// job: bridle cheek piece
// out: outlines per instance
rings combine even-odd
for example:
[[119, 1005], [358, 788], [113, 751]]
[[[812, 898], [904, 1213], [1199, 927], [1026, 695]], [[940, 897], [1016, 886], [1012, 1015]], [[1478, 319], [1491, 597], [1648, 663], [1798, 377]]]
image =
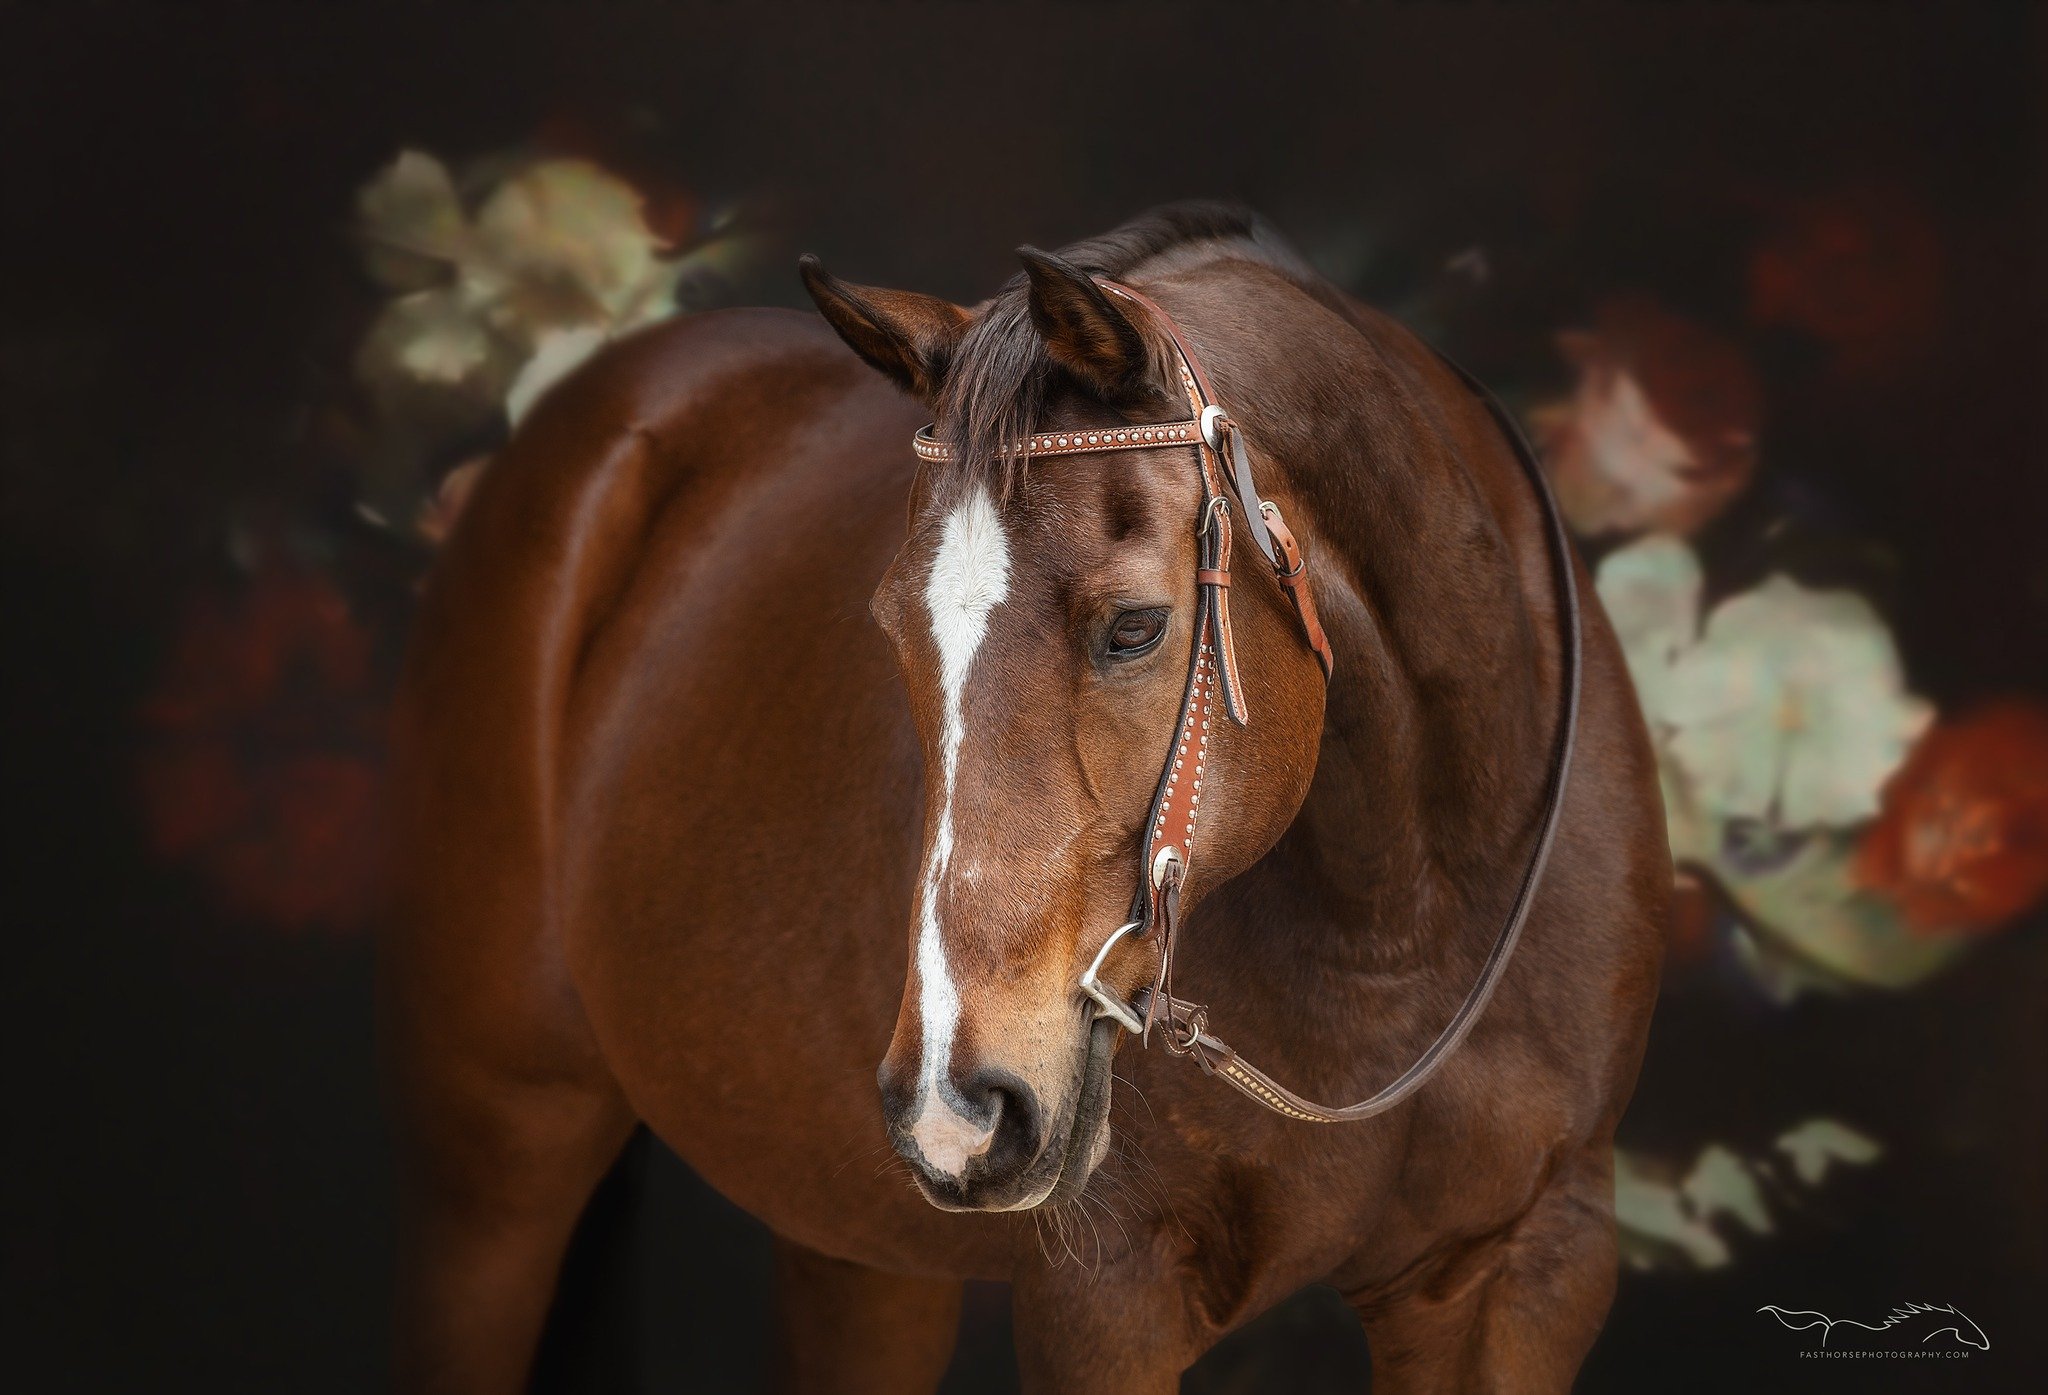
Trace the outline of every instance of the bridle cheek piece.
[[[1278, 507], [1257, 493], [1243, 429], [1218, 402], [1209, 380], [1177, 324], [1153, 299], [1130, 287], [1098, 276], [1099, 288], [1138, 307], [1164, 332], [1176, 351], [1180, 381], [1193, 413], [1188, 419], [1107, 429], [1037, 433], [1020, 443], [1019, 455], [1045, 457], [1123, 450], [1193, 447], [1203, 498], [1197, 521], [1197, 606], [1182, 702], [1142, 839], [1132, 918], [1107, 937], [1077, 984], [1099, 1018], [1107, 1016], [1148, 1044], [1155, 1026], [1170, 1054], [1192, 1056], [1202, 1067], [1276, 1113], [1309, 1122], [1346, 1122], [1385, 1112], [1421, 1086], [1461, 1043], [1496, 988], [1524, 923], [1553, 842], [1571, 757], [1579, 694], [1579, 607], [1569, 547], [1557, 509], [1527, 441], [1500, 403], [1461, 367], [1449, 365], [1487, 404], [1515, 446], [1542, 502], [1559, 568], [1564, 647], [1563, 706], [1539, 839], [1510, 912], [1470, 993], [1439, 1037], [1399, 1078], [1366, 1100], [1340, 1109], [1316, 1104], [1281, 1086], [1208, 1031], [1208, 1009], [1172, 995], [1172, 971], [1183, 887], [1192, 861], [1212, 726], [1218, 706], [1239, 727], [1251, 719], [1238, 673], [1229, 604], [1234, 509], [1227, 488], [1234, 487], [1247, 529], [1294, 609], [1303, 638], [1329, 680], [1335, 659], [1317, 612], [1304, 554]], [[1124, 1000], [1099, 976], [1113, 949], [1127, 937], [1155, 940], [1157, 952], [1153, 985]], [[913, 450], [924, 461], [948, 462], [955, 452], [927, 426], [913, 437]], [[1231, 469], [1227, 487], [1222, 462], [1227, 453]]]

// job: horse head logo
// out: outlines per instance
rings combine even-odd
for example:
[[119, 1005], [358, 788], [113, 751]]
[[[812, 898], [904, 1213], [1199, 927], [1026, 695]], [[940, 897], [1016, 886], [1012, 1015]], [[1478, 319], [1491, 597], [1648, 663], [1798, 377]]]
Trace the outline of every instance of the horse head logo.
[[1897, 1308], [1875, 1325], [1850, 1319], [1833, 1319], [1814, 1310], [1788, 1310], [1776, 1305], [1766, 1305], [1756, 1311], [1772, 1313], [1785, 1327], [1795, 1330], [1822, 1328], [1820, 1346], [1910, 1347], [1947, 1343], [1989, 1351], [1989, 1340], [1977, 1324], [1952, 1305], [1908, 1303]]

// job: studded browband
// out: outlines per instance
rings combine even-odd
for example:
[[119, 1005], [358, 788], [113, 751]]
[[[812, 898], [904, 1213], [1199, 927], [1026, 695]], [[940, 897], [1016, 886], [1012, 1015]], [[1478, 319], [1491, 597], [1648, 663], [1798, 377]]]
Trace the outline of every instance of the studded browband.
[[[1202, 1067], [1276, 1113], [1310, 1122], [1339, 1122], [1369, 1117], [1391, 1107], [1419, 1087], [1460, 1044], [1492, 995], [1519, 935], [1552, 844], [1571, 756], [1579, 692], [1579, 610], [1569, 551], [1554, 502], [1525, 439], [1499, 402], [1457, 364], [1450, 365], [1487, 404], [1515, 445], [1543, 503], [1561, 568], [1565, 705], [1539, 840], [1509, 915], [1471, 992], [1442, 1034], [1402, 1076], [1368, 1100], [1341, 1109], [1315, 1104], [1284, 1088], [1207, 1031], [1207, 1009], [1172, 995], [1172, 971], [1181, 891], [1191, 863], [1216, 698], [1237, 726], [1250, 721], [1237, 668], [1229, 608], [1232, 512], [1220, 462], [1227, 449], [1236, 493], [1251, 535], [1292, 604], [1303, 635], [1328, 680], [1334, 657], [1316, 610], [1305, 557], [1279, 509], [1257, 493], [1243, 430], [1221, 407], [1196, 355], [1170, 316], [1146, 294], [1106, 278], [1095, 278], [1103, 292], [1131, 302], [1151, 317], [1176, 349], [1180, 382], [1194, 415], [1189, 419], [1118, 427], [1034, 433], [1019, 444], [1019, 455], [1045, 457], [1118, 450], [1194, 447], [1203, 503], [1197, 520], [1197, 599], [1188, 673], [1169, 751], [1153, 798], [1140, 851], [1139, 883], [1130, 921], [1108, 936], [1079, 983], [1098, 1010], [1148, 1042], [1156, 1025], [1170, 1053], [1193, 1056]], [[1127, 935], [1147, 939], [1158, 930], [1154, 984], [1127, 1002], [1097, 978], [1112, 948]], [[914, 451], [925, 461], [951, 461], [955, 450], [926, 425], [913, 438]]]
[[[1123, 449], [1155, 448], [1177, 444], [1192, 444], [1202, 438], [1199, 421], [1183, 420], [1150, 426], [1122, 428], [1085, 432], [1046, 432], [1027, 436], [1017, 449], [1018, 455], [1036, 457], [1080, 454]], [[953, 459], [953, 447], [935, 439], [932, 425], [920, 429], [913, 439], [913, 449], [923, 460], [941, 462]]]

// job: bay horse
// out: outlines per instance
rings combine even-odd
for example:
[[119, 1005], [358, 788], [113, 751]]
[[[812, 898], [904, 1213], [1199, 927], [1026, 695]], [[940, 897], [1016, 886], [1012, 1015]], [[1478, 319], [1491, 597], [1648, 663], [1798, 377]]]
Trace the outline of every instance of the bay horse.
[[[1222, 1086], [1220, 1034], [1304, 1096], [1351, 1099], [1394, 1080], [1471, 1002], [1548, 825], [1571, 654], [1564, 581], [1584, 582], [1501, 424], [1461, 376], [1409, 331], [1331, 288], [1252, 214], [1205, 203], [1164, 208], [1056, 255], [1024, 250], [1025, 272], [977, 307], [803, 273], [821, 314], [742, 309], [689, 316], [621, 340], [548, 394], [483, 478], [429, 579], [396, 707], [399, 907], [382, 965], [406, 1195], [397, 1367], [406, 1390], [521, 1390], [571, 1233], [588, 1196], [640, 1122], [775, 1235], [782, 1383], [796, 1390], [930, 1391], [947, 1366], [966, 1278], [1008, 1279], [1026, 1390], [1165, 1392], [1213, 1342], [1308, 1283], [1333, 1284], [1358, 1312], [1380, 1391], [1566, 1390], [1605, 1317], [1617, 1276], [1610, 1145], [1644, 1051], [1671, 877], [1652, 755], [1613, 633], [1589, 595], [1576, 677], [1577, 742], [1550, 859], [1486, 1012], [1428, 1082], [1366, 1122], [1311, 1123]], [[1154, 842], [1198, 697], [1202, 823], [1133, 902], [1133, 868]], [[1284, 530], [1312, 560], [1313, 612], [1285, 571], [1215, 556], [1219, 513], [1264, 551]], [[1272, 506], [1212, 480], [1209, 467], [1243, 444]], [[1171, 930], [1174, 984], [1213, 1005], [1214, 1033], [1178, 1009], [1160, 965]], [[1194, 397], [1180, 349], [1207, 369]]]

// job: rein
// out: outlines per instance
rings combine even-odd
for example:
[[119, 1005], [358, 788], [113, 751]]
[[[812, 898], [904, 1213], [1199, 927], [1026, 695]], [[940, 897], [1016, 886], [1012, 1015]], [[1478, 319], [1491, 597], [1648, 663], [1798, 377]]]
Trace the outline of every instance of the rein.
[[[1295, 1093], [1252, 1065], [1208, 1029], [1208, 1008], [1172, 995], [1172, 967], [1180, 913], [1180, 892], [1191, 862], [1213, 715], [1217, 700], [1234, 725], [1250, 723], [1238, 673], [1229, 608], [1233, 507], [1224, 480], [1224, 457], [1249, 534], [1292, 604], [1304, 639], [1329, 680], [1335, 659], [1316, 611], [1304, 554], [1278, 508], [1257, 493], [1243, 430], [1220, 405], [1197, 357], [1170, 316], [1146, 294], [1099, 277], [1102, 291], [1132, 303], [1152, 318], [1173, 344], [1191, 417], [1143, 426], [1034, 434], [1021, 443], [1021, 455], [1047, 456], [1192, 445], [1203, 499], [1197, 527], [1197, 600], [1188, 672], [1171, 746], [1154, 795], [1141, 848], [1132, 919], [1108, 936], [1077, 985], [1101, 1018], [1107, 1016], [1148, 1044], [1156, 1026], [1170, 1055], [1192, 1056], [1201, 1067], [1277, 1113], [1307, 1122], [1334, 1123], [1366, 1119], [1392, 1108], [1422, 1086], [1460, 1046], [1492, 999], [1519, 940], [1554, 843], [1573, 754], [1581, 685], [1581, 611], [1568, 539], [1548, 483], [1523, 432], [1499, 400], [1465, 369], [1444, 356], [1444, 361], [1483, 402], [1511, 442], [1543, 510], [1560, 597], [1562, 699], [1538, 836], [1511, 906], [1473, 986], [1442, 1032], [1399, 1077], [1368, 1098], [1344, 1107], [1321, 1106]], [[1148, 939], [1156, 928], [1159, 949], [1153, 985], [1125, 1001], [1098, 977], [1111, 950], [1127, 936]], [[926, 426], [912, 440], [919, 458], [947, 462], [955, 452]]]

